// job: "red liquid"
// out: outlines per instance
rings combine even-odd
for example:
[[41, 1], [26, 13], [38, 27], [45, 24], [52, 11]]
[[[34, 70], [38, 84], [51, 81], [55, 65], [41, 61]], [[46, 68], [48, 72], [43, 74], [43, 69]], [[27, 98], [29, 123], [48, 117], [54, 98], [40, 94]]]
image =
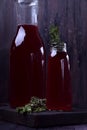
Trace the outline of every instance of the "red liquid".
[[57, 52], [57, 54], [53, 57], [50, 56], [48, 59], [48, 65], [47, 80], [47, 88], [46, 92], [47, 104], [48, 109], [55, 110], [59, 110], [70, 111], [72, 107], [72, 103], [71, 90], [70, 75], [69, 66], [68, 57], [67, 57], [68, 55], [64, 52]]
[[44, 98], [45, 94], [45, 55], [43, 43], [38, 32], [38, 30], [37, 26], [31, 25], [20, 25], [19, 27], [18, 25], [17, 33], [13, 41], [10, 52], [10, 84], [11, 82], [10, 89], [10, 103], [11, 107], [15, 107], [22, 106], [28, 103], [29, 103], [31, 97], [34, 96], [41, 98]]

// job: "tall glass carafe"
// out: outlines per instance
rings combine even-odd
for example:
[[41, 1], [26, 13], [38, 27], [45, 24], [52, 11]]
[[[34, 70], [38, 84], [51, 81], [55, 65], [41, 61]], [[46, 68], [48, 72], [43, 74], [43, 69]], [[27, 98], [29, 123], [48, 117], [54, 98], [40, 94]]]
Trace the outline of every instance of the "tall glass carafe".
[[66, 43], [58, 43], [58, 44], [54, 42], [50, 49], [50, 54], [48, 58], [47, 73], [47, 79], [46, 94], [47, 104], [47, 108], [51, 110], [55, 110], [70, 111], [72, 108], [72, 100], [71, 83], [70, 70], [69, 57], [67, 53], [66, 47]]
[[17, 107], [25, 105], [25, 104], [29, 103], [31, 97], [34, 96], [41, 98], [44, 98], [45, 96], [45, 50], [44, 45], [38, 30], [38, 19], [37, 21], [38, 13], [38, 0], [15, 0], [15, 4], [17, 17], [17, 22], [18, 26], [17, 27], [17, 31], [11, 46], [10, 53], [10, 81], [9, 96], [9, 100], [11, 107]]

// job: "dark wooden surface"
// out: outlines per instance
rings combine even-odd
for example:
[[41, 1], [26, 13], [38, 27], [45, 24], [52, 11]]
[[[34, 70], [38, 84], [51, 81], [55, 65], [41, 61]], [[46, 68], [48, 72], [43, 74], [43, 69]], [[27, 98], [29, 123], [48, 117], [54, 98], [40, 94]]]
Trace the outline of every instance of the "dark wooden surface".
[[14, 124], [7, 122], [0, 121], [0, 130], [87, 130], [87, 125], [81, 125], [77, 126], [79, 125], [73, 126], [65, 126], [57, 127], [43, 128], [36, 128], [38, 129], [34, 128], [27, 127], [20, 125]]
[[3, 106], [5, 107], [1, 107], [0, 110], [0, 120], [5, 121], [6, 121], [17, 124], [27, 126], [31, 128], [48, 128], [53, 127], [57, 126], [55, 127], [65, 126], [76, 125], [80, 125], [87, 124], [87, 110], [81, 111], [83, 110], [76, 110], [74, 109], [73, 111], [69, 112], [64, 112], [52, 111], [48, 111], [36, 113], [32, 113], [25, 115], [17, 113], [15, 109], [12, 109], [8, 106]]
[[[87, 0], [40, 0], [40, 4], [39, 23], [39, 28], [45, 44], [47, 50], [50, 50], [49, 49], [49, 40], [48, 31], [50, 24], [54, 22], [59, 25], [59, 28], [61, 33], [61, 37], [63, 41], [67, 42], [68, 53], [70, 57], [71, 73], [72, 82], [73, 100], [73, 106], [85, 108], [87, 108]], [[4, 1], [0, 1], [0, 103], [7, 102], [8, 102], [8, 96], [9, 76], [9, 51], [11, 44], [11, 42], [15, 34], [16, 30], [16, 20], [14, 8], [14, 0], [2, 0]], [[47, 52], [48, 55], [48, 51]]]

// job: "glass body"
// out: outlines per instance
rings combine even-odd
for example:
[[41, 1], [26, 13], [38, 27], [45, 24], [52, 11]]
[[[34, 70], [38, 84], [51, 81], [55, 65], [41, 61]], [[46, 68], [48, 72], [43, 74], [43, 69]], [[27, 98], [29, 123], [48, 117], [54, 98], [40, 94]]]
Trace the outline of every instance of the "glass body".
[[38, 30], [38, 26], [33, 23], [26, 24], [26, 21], [23, 25], [23, 23], [19, 25], [18, 24], [16, 36], [14, 38], [10, 51], [10, 87], [9, 92], [10, 90], [9, 96], [9, 100], [11, 107], [15, 108], [16, 107], [22, 106], [28, 103], [29, 103], [31, 97], [34, 96], [41, 98], [44, 98], [45, 96], [45, 50], [43, 42], [41, 38]]
[[71, 86], [70, 69], [69, 61], [69, 57], [66, 51], [66, 43], [65, 46], [63, 49], [64, 50], [58, 50], [58, 49], [53, 47], [52, 49], [51, 47], [51, 52], [49, 57], [48, 58], [47, 78], [47, 84], [46, 91], [47, 105], [48, 109], [53, 110], [57, 110], [70, 111], [72, 107], [72, 103]]

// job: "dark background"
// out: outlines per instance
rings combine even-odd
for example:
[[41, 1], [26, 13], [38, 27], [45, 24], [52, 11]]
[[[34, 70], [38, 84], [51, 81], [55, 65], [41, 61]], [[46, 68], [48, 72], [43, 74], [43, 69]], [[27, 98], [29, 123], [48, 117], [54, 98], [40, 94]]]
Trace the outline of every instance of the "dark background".
[[[49, 48], [49, 39], [48, 30], [51, 23], [55, 22], [59, 27], [61, 34], [61, 39], [67, 43], [67, 47], [68, 53], [70, 57], [71, 75], [72, 82], [73, 100], [73, 106], [79, 108], [87, 108], [87, 0], [40, 0], [39, 13], [39, 28], [40, 32], [45, 44], [47, 52], [48, 52]], [[1, 1], [0, 2], [0, 103], [3, 103], [8, 102], [8, 95], [9, 77], [9, 55], [11, 43], [16, 31], [16, 14], [14, 8], [14, 0], [3, 0]]]

